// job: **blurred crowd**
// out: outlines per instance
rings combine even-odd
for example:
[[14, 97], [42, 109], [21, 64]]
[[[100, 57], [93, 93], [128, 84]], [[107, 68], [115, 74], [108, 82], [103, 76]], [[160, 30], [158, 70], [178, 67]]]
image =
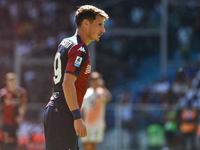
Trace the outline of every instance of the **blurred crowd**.
[[[118, 95], [117, 100], [120, 105], [118, 110], [122, 121], [122, 143], [125, 143], [123, 147], [130, 148], [145, 148], [151, 150], [189, 150], [187, 149], [198, 150], [200, 147], [199, 143], [200, 137], [200, 62], [196, 62], [181, 68], [181, 67], [169, 77], [164, 77], [159, 80], [152, 81], [151, 87], [143, 86], [140, 90], [132, 92], [126, 91]], [[108, 110], [107, 115], [107, 122], [108, 128], [113, 126], [112, 122], [108, 119], [113, 115]], [[123, 139], [128, 136], [130, 140], [127, 144]]]
[[[182, 69], [182, 67], [178, 68], [176, 72], [172, 73], [171, 74], [170, 76], [166, 77], [161, 77], [161, 79], [159, 79], [153, 80], [150, 87], [145, 86], [145, 85], [140, 89], [134, 92], [129, 94], [130, 96], [129, 100], [131, 103], [148, 104], [161, 104], [186, 106], [188, 101], [192, 101], [192, 105], [196, 107], [200, 107], [199, 101], [200, 99], [199, 95], [200, 81], [200, 62], [196, 62], [189, 65], [185, 65]], [[125, 94], [127, 97], [127, 90]]]
[[[96, 70], [103, 74], [106, 85], [113, 94], [113, 98], [112, 103], [119, 103], [121, 107], [122, 123], [123, 128], [132, 129], [130, 138], [133, 146], [137, 147], [136, 136], [140, 135], [143, 146], [145, 138], [142, 133], [137, 133], [144, 127], [155, 142], [157, 138], [158, 144], [168, 147], [173, 146], [173, 141], [168, 141], [173, 135], [173, 131], [178, 132], [178, 124], [171, 128], [167, 124], [170, 119], [172, 124], [174, 120], [180, 124], [184, 119], [184, 114], [181, 120], [181, 110], [176, 108], [187, 108], [189, 104], [194, 109], [200, 109], [200, 57], [199, 53], [200, 45], [200, 7], [191, 1], [186, 5], [168, 5], [168, 26], [167, 30], [168, 40], [168, 61], [172, 60], [184, 62], [177, 70], [159, 78], [153, 78], [146, 84], [142, 84], [142, 88], [138, 87], [137, 90], [133, 90], [129, 84], [134, 84], [133, 80], [143, 80], [148, 77], [150, 73], [158, 74], [159, 63], [158, 63], [160, 52], [160, 36], [130, 36], [122, 35], [118, 36], [105, 33], [100, 41], [96, 43]], [[105, 27], [107, 31], [111, 28], [144, 29], [152, 29], [159, 30], [161, 26], [161, 17], [163, 10], [160, 0], [118, 0], [120, 1], [113, 0], [112, 2], [104, 0], [85, 0], [81, 1], [75, 0], [31, 0], [27, 1], [23, 0], [0, 0], [0, 69], [0, 78], [3, 79], [6, 72], [14, 70], [15, 51], [23, 58], [49, 58], [53, 59], [58, 45], [63, 38], [73, 35], [75, 31], [74, 16], [74, 12], [79, 5], [86, 4], [93, 4], [105, 10], [109, 15], [109, 20], [105, 22]], [[52, 64], [42, 64], [39, 66], [22, 66], [21, 85], [27, 90], [28, 102], [48, 102], [51, 92]], [[30, 120], [25, 122], [20, 127], [24, 129], [20, 132], [20, 140], [21, 148], [29, 146], [29, 149], [35, 149], [34, 145], [39, 147], [37, 149], [44, 149], [43, 132], [40, 123]], [[113, 115], [111, 111], [107, 115], [108, 129], [113, 126]], [[152, 72], [145, 72], [141, 66], [144, 61]], [[155, 111], [146, 109], [151, 103], [156, 107]], [[197, 134], [200, 138], [200, 128], [196, 128], [199, 129], [191, 132]], [[132, 108], [137, 103], [141, 112]], [[155, 129], [160, 129], [158, 136], [154, 136]], [[164, 138], [166, 136], [166, 145], [158, 139]], [[149, 57], [156, 58], [151, 61], [144, 60]], [[4, 86], [4, 80], [0, 80], [0, 87]], [[197, 114], [194, 121], [198, 124], [199, 120]], [[164, 131], [170, 131], [166, 135]], [[157, 106], [161, 106], [160, 110]], [[120, 93], [117, 89], [120, 88]]]
[[18, 150], [45, 150], [45, 143], [44, 130], [43, 123], [42, 121], [34, 120], [26, 120], [19, 126], [19, 130], [18, 137], [19, 135], [18, 142]]
[[[107, 1], [93, 0], [87, 0], [81, 1], [73, 0], [67, 2], [63, 0], [56, 1], [50, 0], [34, 0], [29, 1], [19, 0], [10, 0], [12, 1], [0, 0], [0, 17], [1, 21], [0, 28], [0, 42], [3, 42], [0, 46], [0, 65], [1, 69], [0, 76], [1, 78], [5, 73], [14, 69], [14, 51], [16, 50], [19, 55], [26, 58], [44, 58], [48, 57], [53, 59], [58, 44], [64, 37], [71, 36], [75, 31], [75, 25], [73, 19], [76, 7], [83, 4], [93, 4], [103, 9], [109, 14], [110, 18], [105, 24], [106, 29], [118, 27], [118, 28], [149, 29], [159, 29], [161, 26], [161, 16], [163, 11], [160, 0], [143, 0], [133, 1], [125, 0], [108, 3]], [[121, 36], [113, 36], [109, 34], [105, 34], [102, 38], [96, 45], [96, 69], [103, 74], [108, 88], [112, 90], [117, 86], [122, 85], [126, 85], [131, 79], [137, 79], [140, 74], [135, 73], [141, 69], [140, 65], [144, 58], [154, 56], [159, 57], [160, 42], [160, 37], [150, 36], [146, 37], [138, 36], [133, 37]], [[197, 59], [199, 46], [200, 20], [199, 14], [200, 8], [189, 2], [187, 6], [169, 6], [168, 31], [168, 45], [169, 59], [177, 59], [180, 57], [186, 60]], [[46, 102], [51, 93], [50, 87], [51, 73], [51, 63], [49, 67], [43, 66], [30, 66], [22, 68], [21, 84], [27, 89], [30, 102]], [[30, 91], [37, 91], [40, 93], [38, 97]], [[0, 81], [0, 85], [3, 86], [3, 81]], [[43, 89], [37, 89], [43, 86]]]
[[[141, 64], [145, 61], [147, 66], [148, 64], [152, 71], [148, 73], [150, 74], [154, 72], [154, 68], [159, 67], [160, 45], [160, 37], [154, 36], [149, 36], [147, 37], [138, 35], [133, 37], [127, 36], [118, 36], [106, 35], [101, 41], [97, 43], [97, 54], [101, 59], [97, 60], [97, 66], [100, 71], [102, 70], [108, 79], [109, 86], [118, 86], [120, 85], [115, 83], [126, 84], [133, 78], [137, 80], [141, 76], [147, 78], [148, 76], [143, 75], [145, 70], [139, 71], [142, 69]], [[168, 10], [168, 24], [167, 33], [168, 35], [167, 40], [168, 60], [171, 61], [179, 62], [181, 61], [185, 63], [192, 61], [199, 60], [200, 38], [199, 34], [200, 28], [200, 7], [190, 3], [187, 5], [181, 6], [177, 6], [169, 5]], [[148, 4], [150, 11], [145, 11], [148, 15], [147, 19], [143, 16], [137, 15], [146, 21], [139, 21], [143, 23], [138, 26], [131, 25], [130, 27], [141, 29], [158, 29], [162, 26], [159, 24], [161, 20], [159, 17], [163, 11], [160, 3], [154, 1], [153, 6]], [[139, 5], [141, 10], [145, 10], [143, 4], [147, 4], [143, 3]], [[144, 59], [151, 58], [156, 58], [151, 62]], [[113, 70], [108, 73], [106, 71], [108, 68]], [[152, 22], [152, 26], [148, 26], [148, 22]], [[160, 70], [156, 70], [158, 75], [159, 71]], [[103, 64], [106, 63], [107, 68]], [[154, 23], [159, 22], [158, 25]], [[129, 21], [130, 26], [131, 21]], [[106, 59], [108, 61], [103, 61]], [[172, 65], [176, 65], [175, 63]], [[134, 7], [131, 8], [134, 9]]]
[[[111, 5], [105, 1], [95, 0], [85, 0], [80, 2], [75, 0], [67, 2], [63, 0], [56, 1], [50, 0], [46, 0], [42, 1], [38, 0], [31, 1], [17, 0], [5, 1], [7, 0], [0, 0], [0, 16], [1, 20], [0, 29], [0, 42], [2, 42], [0, 46], [0, 62], [1, 68], [0, 76], [3, 77], [5, 73], [14, 69], [14, 51], [16, 50], [19, 55], [24, 58], [30, 58], [39, 57], [44, 58], [48, 57], [53, 59], [58, 44], [64, 37], [71, 36], [75, 31], [75, 26], [73, 18], [77, 6], [84, 4], [93, 4], [103, 8], [109, 14], [110, 18], [105, 24], [106, 28], [116, 27], [151, 28], [158, 28], [160, 23], [159, 18], [160, 18], [161, 8], [159, 0], [143, 1], [130, 1], [126, 0], [111, 4]], [[114, 74], [119, 77], [121, 71], [125, 71], [123, 67], [127, 65], [127, 71], [129, 66], [126, 61], [133, 63], [131, 59], [136, 56], [129, 54], [133, 52], [126, 48], [121, 46], [126, 44], [126, 37], [123, 43], [119, 43], [120, 38], [110, 40], [110, 37], [105, 35], [105, 38], [96, 46], [97, 54], [96, 60], [97, 66], [96, 70], [98, 70], [103, 73], [106, 68], [102, 68], [106, 62], [108, 64], [114, 69], [119, 65], [120, 65], [119, 70], [112, 70], [113, 77], [110, 81], [110, 77], [106, 72], [105, 80], [107, 80], [109, 88], [112, 88], [117, 80]], [[20, 76], [22, 86], [26, 88], [29, 94], [29, 102], [46, 102], [45, 96], [50, 96], [51, 76], [51, 65], [50, 63], [49, 68], [45, 66], [34, 66], [22, 67], [22, 76]], [[124, 65], [121, 65], [117, 61], [122, 52], [124, 52], [122, 60]], [[38, 97], [30, 91], [36, 91], [43, 93]], [[39, 91], [38, 91], [38, 87], [42, 87], [41, 86], [45, 87]], [[4, 85], [3, 81], [0, 81], [0, 86]], [[123, 59], [129, 55], [131, 56], [126, 60]], [[143, 47], [143, 52], [139, 52], [143, 55], [145, 47]], [[132, 40], [129, 40], [129, 45], [131, 44]], [[153, 40], [154, 44], [158, 40]], [[134, 43], [142, 42], [139, 40]], [[152, 44], [146, 40], [147, 43]], [[132, 73], [128, 75], [131, 77]], [[41, 70], [45, 70], [42, 73]], [[126, 78], [126, 74], [125, 76], [122, 78]]]

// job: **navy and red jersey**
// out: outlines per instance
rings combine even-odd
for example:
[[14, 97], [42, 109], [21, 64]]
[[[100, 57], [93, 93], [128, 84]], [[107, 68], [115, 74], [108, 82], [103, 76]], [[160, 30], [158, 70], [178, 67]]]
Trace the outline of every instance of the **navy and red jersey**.
[[89, 78], [91, 73], [90, 55], [89, 54], [87, 46], [83, 43], [79, 35], [75, 35], [71, 37], [63, 39], [59, 45], [58, 44], [58, 49], [55, 57], [54, 64], [53, 79], [52, 77], [53, 87], [53, 93], [51, 97], [50, 102], [46, 105], [49, 106], [53, 106], [66, 110], [66, 108], [68, 108], [65, 98], [62, 86], [64, 75], [65, 73], [69, 73], [74, 75], [77, 76], [77, 80], [75, 81], [75, 85], [77, 96], [78, 104], [81, 109], [83, 98], [85, 94], [88, 87]]
[[0, 94], [1, 106], [3, 106], [3, 124], [10, 125], [12, 126], [16, 124], [15, 118], [18, 114], [19, 113], [18, 108], [22, 105], [26, 104], [27, 99], [26, 96], [26, 91], [25, 89], [21, 87], [17, 87], [17, 89], [15, 93], [13, 93], [6, 87], [5, 87], [0, 90]]

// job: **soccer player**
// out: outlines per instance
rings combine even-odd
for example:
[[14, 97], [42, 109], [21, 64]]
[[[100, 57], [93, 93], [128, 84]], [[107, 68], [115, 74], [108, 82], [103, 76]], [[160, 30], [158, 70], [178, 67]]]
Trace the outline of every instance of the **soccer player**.
[[104, 25], [104, 21], [109, 18], [107, 14], [102, 10], [94, 6], [90, 5], [84, 5], [79, 7], [75, 14], [75, 22], [77, 27], [76, 32], [74, 36], [68, 38], [64, 38], [59, 45], [57, 52], [55, 56], [54, 64], [53, 79], [53, 93], [49, 102], [45, 108], [44, 113], [44, 123], [46, 146], [46, 150], [79, 150], [78, 143], [78, 137], [85, 137], [87, 134], [85, 123], [83, 121], [81, 116], [80, 109], [82, 105], [83, 98], [85, 94], [88, 87], [89, 79], [91, 72], [90, 56], [87, 47], [91, 41], [98, 41], [101, 36], [105, 31]]
[[86, 150], [95, 150], [97, 144], [103, 141], [104, 132], [105, 128], [105, 107], [106, 103], [110, 101], [112, 96], [111, 95], [111, 94], [107, 89], [104, 84], [104, 81], [101, 74], [97, 72], [93, 72], [91, 75], [90, 84], [90, 86], [87, 91], [84, 98], [83, 102], [82, 109], [81, 108], [83, 118], [87, 128], [87, 135], [86, 137], [82, 137], [81, 140], [85, 149]]
[[26, 110], [26, 90], [23, 88], [18, 86], [17, 83], [16, 75], [14, 73], [10, 72], [5, 75], [5, 77], [6, 87], [2, 88], [0, 91], [0, 95], [1, 105], [3, 109], [3, 121], [2, 119], [3, 125], [2, 129], [3, 135], [3, 141], [2, 150], [16, 150], [17, 148], [17, 134], [18, 124], [22, 122], [24, 118]]

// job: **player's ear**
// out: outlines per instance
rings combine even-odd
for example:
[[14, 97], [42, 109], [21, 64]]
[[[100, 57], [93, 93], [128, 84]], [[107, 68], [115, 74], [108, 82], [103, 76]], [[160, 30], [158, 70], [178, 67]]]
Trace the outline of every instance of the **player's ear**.
[[89, 25], [89, 21], [86, 19], [84, 19], [82, 23], [82, 24], [84, 27], [88, 27]]

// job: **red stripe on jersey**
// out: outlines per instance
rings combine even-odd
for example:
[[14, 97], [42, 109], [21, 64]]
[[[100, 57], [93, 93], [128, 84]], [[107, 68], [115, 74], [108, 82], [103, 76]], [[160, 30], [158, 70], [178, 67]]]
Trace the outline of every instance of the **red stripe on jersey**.
[[[83, 44], [78, 44], [76, 45], [75, 45], [69, 50], [68, 55], [68, 60], [67, 65], [65, 71], [67, 71], [75, 73], [75, 69], [78, 67], [74, 65], [77, 57], [78, 55], [80, 58], [83, 52], [80, 50], [79, 50], [82, 46], [83, 48]], [[82, 61], [81, 63], [83, 63]]]
[[82, 53], [87, 53], [84, 50], [83, 44], [77, 44], [70, 49], [68, 53], [68, 62], [65, 70], [66, 72], [74, 74], [78, 76], [77, 81], [76, 79], [75, 85], [77, 93], [77, 97], [79, 106], [81, 108], [82, 103], [83, 99], [84, 96], [88, 87], [89, 78], [91, 73], [91, 70], [88, 71], [88, 68], [91, 69], [90, 56], [88, 52], [87, 59], [85, 62], [81, 62], [81, 64], [84, 63], [80, 69], [79, 77], [76, 73], [75, 70], [80, 68], [74, 65], [78, 55], [80, 58], [82, 55]]

